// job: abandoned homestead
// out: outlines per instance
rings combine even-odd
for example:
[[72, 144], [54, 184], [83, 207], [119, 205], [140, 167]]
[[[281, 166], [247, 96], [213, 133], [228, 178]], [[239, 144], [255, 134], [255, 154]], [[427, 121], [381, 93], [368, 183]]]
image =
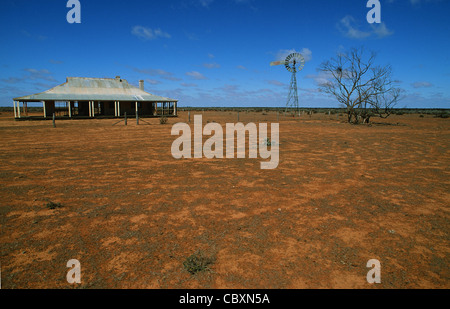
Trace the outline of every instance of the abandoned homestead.
[[[118, 76], [115, 78], [94, 78], [68, 77], [65, 83], [43, 92], [36, 94], [14, 98], [14, 114], [16, 119], [45, 118], [52, 117], [54, 112], [56, 117], [67, 118], [121, 117], [125, 114], [153, 117], [168, 116], [177, 116], [177, 100], [154, 95], [144, 91], [144, 80], [139, 80], [139, 88], [131, 85], [124, 79]], [[42, 117], [31, 117], [28, 113], [28, 103], [40, 103], [43, 108], [43, 113]]]

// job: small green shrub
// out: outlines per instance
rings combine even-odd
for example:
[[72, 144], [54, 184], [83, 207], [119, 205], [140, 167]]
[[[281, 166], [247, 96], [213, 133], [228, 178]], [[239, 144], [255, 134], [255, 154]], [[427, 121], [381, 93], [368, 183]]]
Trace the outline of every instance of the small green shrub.
[[209, 270], [209, 265], [213, 263], [214, 259], [210, 257], [206, 257], [201, 251], [197, 251], [197, 252], [188, 257], [183, 263], [184, 268], [190, 273], [193, 275], [197, 273], [202, 271]]
[[62, 205], [59, 203], [55, 203], [51, 201], [47, 203], [46, 206], [47, 208], [51, 209], [62, 208]]
[[163, 116], [159, 118], [160, 124], [166, 124], [168, 120], [166, 116]]

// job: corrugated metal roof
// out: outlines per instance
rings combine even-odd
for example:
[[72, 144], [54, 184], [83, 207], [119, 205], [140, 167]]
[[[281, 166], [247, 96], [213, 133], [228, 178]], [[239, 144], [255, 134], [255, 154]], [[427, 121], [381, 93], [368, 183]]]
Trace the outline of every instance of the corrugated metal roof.
[[68, 77], [65, 83], [43, 92], [31, 95], [15, 98], [12, 100], [19, 101], [104, 101], [142, 101], [165, 102], [178, 102], [176, 100], [151, 94], [129, 84], [126, 80], [118, 78], [94, 78], [72, 77]]

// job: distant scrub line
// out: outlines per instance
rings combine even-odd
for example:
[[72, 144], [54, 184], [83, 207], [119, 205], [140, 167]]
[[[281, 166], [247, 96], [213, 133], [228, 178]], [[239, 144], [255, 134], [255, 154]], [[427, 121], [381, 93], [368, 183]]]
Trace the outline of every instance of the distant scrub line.
[[[285, 107], [179, 107], [178, 110], [181, 111], [205, 111], [228, 112], [234, 111], [255, 112], [263, 112], [278, 111], [284, 113], [286, 109]], [[409, 114], [416, 114], [433, 115], [437, 117], [446, 118], [450, 117], [450, 109], [440, 109], [432, 108], [428, 109], [420, 108], [400, 108], [398, 109], [393, 109], [392, 114], [398, 115]], [[300, 111], [304, 112], [321, 113], [329, 113], [331, 114], [346, 113], [346, 108], [304, 108], [300, 108]], [[28, 107], [28, 112], [41, 112], [43, 111], [42, 107]], [[13, 107], [0, 107], [0, 112], [14, 112]]]

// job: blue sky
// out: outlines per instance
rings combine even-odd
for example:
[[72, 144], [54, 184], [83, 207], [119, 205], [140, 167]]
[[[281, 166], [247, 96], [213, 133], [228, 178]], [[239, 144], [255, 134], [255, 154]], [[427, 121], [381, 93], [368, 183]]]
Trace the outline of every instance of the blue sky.
[[320, 63], [351, 47], [363, 47], [378, 52], [377, 64], [392, 64], [395, 77], [405, 91], [405, 97], [397, 107], [424, 108], [450, 108], [450, 24], [448, 20], [450, 0], [381, 0], [381, 24], [369, 24], [366, 19], [368, 9], [365, 0], [326, 1], [322, 0], [189, 0], [182, 1], [94, 0], [81, 0], [81, 24], [69, 24], [65, 18], [69, 9], [66, 0], [1, 0], [0, 5], [0, 106], [12, 106], [12, 98], [44, 91], [65, 82], [67, 76], [90, 77], [114, 77], [118, 75], [137, 86], [140, 79], [145, 80], [145, 90], [154, 94], [178, 99], [180, 106], [285, 106], [289, 89], [290, 73], [282, 66], [271, 67], [268, 63], [282, 58], [294, 51], [303, 53], [307, 61], [303, 70], [297, 74], [300, 106], [313, 107], [339, 107], [335, 100], [317, 91], [318, 83], [324, 77], [316, 70]]

